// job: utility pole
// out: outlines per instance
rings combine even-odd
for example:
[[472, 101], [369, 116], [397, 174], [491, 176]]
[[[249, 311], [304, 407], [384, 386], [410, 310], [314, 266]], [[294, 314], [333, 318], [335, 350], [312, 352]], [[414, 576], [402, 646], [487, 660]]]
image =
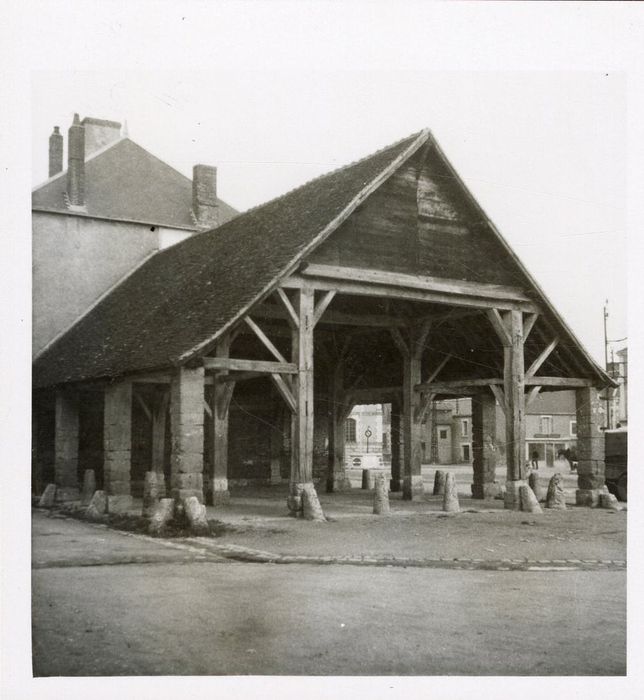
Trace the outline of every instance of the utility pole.
[[[609, 375], [608, 368], [608, 344], [607, 331], [608, 305], [608, 299], [606, 299], [603, 311], [604, 333], [605, 366], [605, 370]], [[609, 430], [611, 427], [611, 411], [612, 389], [609, 387], [606, 388], [606, 426]]]

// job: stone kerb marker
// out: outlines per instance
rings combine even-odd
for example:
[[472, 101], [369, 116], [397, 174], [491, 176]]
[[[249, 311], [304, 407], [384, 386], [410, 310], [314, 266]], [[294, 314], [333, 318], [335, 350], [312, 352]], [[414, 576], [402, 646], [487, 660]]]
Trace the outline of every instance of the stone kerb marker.
[[388, 515], [390, 512], [390, 508], [387, 484], [384, 473], [378, 473], [375, 478], [375, 484], [373, 508], [373, 513], [379, 515]]
[[96, 490], [92, 496], [86, 511], [85, 517], [90, 520], [101, 520], [107, 510], [107, 498], [104, 490]]
[[546, 508], [555, 509], [566, 510], [565, 494], [562, 483], [562, 477], [560, 473], [555, 473], [550, 480], [548, 487], [546, 501]]
[[523, 511], [538, 514], [543, 512], [536, 496], [528, 484], [520, 485], [519, 491], [520, 503], [520, 509]]
[[608, 493], [600, 493], [600, 506], [607, 509], [617, 511], [622, 510], [622, 506], [619, 504], [617, 499], [615, 495]]
[[158, 502], [150, 520], [150, 522], [148, 530], [150, 534], [162, 534], [168, 524], [173, 517], [174, 513], [174, 499], [170, 498], [163, 498]]
[[[162, 495], [159, 488], [159, 475], [153, 471], [149, 471], [145, 473], [144, 482], [144, 486], [142, 504], [142, 516], [146, 518], [151, 518]], [[160, 476], [163, 480], [163, 475]]]
[[443, 507], [443, 511], [456, 513], [460, 512], [460, 507], [458, 499], [456, 484], [454, 474], [450, 472], [446, 474], [445, 479], [444, 486]]
[[303, 517], [307, 520], [320, 521], [327, 522], [321, 506], [313, 483], [307, 483], [303, 484], [302, 495]]
[[95, 471], [91, 469], [85, 469], [83, 477], [83, 483], [81, 497], [81, 505], [88, 506], [96, 489]]
[[443, 495], [445, 492], [446, 476], [446, 472], [438, 469], [435, 473], [434, 485], [433, 488], [433, 495]]
[[545, 499], [545, 495], [543, 490], [539, 482], [538, 472], [534, 471], [529, 474], [528, 483], [538, 501], [542, 503]]
[[192, 496], [184, 499], [184, 511], [192, 533], [196, 535], [208, 535], [210, 531], [206, 516], [206, 507], [200, 503], [196, 496]]
[[50, 508], [54, 506], [56, 493], [56, 484], [48, 484], [42, 494], [37, 507], [44, 508]]

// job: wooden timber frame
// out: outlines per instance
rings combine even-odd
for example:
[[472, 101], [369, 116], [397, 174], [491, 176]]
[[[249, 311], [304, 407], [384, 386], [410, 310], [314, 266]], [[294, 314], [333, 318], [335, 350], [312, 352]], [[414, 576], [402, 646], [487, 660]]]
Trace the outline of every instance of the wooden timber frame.
[[[393, 446], [391, 490], [402, 490], [403, 499], [411, 499], [423, 493], [421, 470], [421, 426], [437, 396], [470, 396], [489, 391], [505, 412], [507, 482], [523, 482], [527, 476], [524, 455], [526, 407], [543, 387], [562, 389], [589, 387], [593, 381], [583, 377], [541, 376], [537, 373], [559, 344], [557, 335], [542, 341], [539, 354], [525, 369], [524, 344], [540, 316], [540, 308], [519, 289], [505, 286], [317, 264], [304, 265], [274, 288], [269, 305], [266, 298], [248, 310], [234, 329], [219, 337], [213, 357], [203, 357], [204, 370], [214, 373], [214, 489], [226, 495], [228, 408], [236, 382], [268, 375], [291, 415], [290, 510], [301, 508], [298, 498], [304, 485], [313, 484], [314, 368], [314, 332], [317, 325], [341, 327], [386, 329], [402, 360], [402, 385], [381, 387], [345, 386], [349, 340], [341, 347], [324, 351], [328, 372], [329, 414], [327, 492], [344, 487], [344, 424], [354, 405], [361, 403], [391, 402], [393, 419], [401, 421], [402, 464], [397, 446]], [[440, 380], [453, 355], [447, 353], [431, 361], [432, 367], [422, 368], [423, 354], [430, 344], [436, 319], [473, 316], [485, 316], [501, 346], [499, 377]], [[397, 314], [348, 313], [332, 308], [333, 300], [338, 298], [367, 297], [432, 305], [446, 308], [442, 317], [427, 313], [408, 320]], [[274, 359], [270, 360], [230, 358], [231, 338], [243, 331], [254, 335]], [[259, 324], [265, 320], [286, 322], [291, 343], [290, 357], [285, 356], [268, 336], [277, 330], [265, 331]]]

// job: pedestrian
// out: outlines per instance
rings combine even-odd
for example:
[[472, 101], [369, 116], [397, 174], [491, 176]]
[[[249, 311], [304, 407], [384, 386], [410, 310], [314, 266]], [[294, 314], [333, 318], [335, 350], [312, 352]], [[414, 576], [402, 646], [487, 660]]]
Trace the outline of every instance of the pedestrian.
[[573, 461], [573, 454], [570, 448], [568, 448], [570, 447], [566, 448], [563, 454], [566, 459], [569, 463], [571, 472], [575, 470], [574, 464]]
[[539, 456], [538, 451], [534, 450], [531, 455], [531, 463], [530, 465], [532, 469], [538, 470], [539, 466], [538, 462]]

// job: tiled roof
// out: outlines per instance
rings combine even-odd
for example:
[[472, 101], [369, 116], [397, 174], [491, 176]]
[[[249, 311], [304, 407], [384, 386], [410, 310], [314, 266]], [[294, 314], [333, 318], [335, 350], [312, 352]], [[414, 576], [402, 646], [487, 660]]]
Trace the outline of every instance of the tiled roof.
[[[367, 158], [316, 179], [278, 198], [238, 216], [219, 228], [196, 235], [155, 255], [139, 268], [42, 354], [34, 362], [34, 386], [45, 386], [102, 377], [113, 377], [137, 371], [157, 369], [179, 364], [197, 347], [212, 339], [277, 282], [323, 234], [330, 234], [333, 221], [358, 201], [373, 182], [392, 173], [399, 160], [409, 156], [428, 139], [428, 132], [421, 132], [382, 150]], [[134, 187], [127, 195], [133, 206], [140, 195]]]
[[[86, 207], [88, 216], [143, 223], [194, 230], [196, 226], [191, 214], [192, 206], [192, 181], [126, 137], [122, 138], [109, 147], [88, 158], [85, 164]], [[50, 211], [71, 214], [65, 203], [65, 194], [67, 187], [66, 170], [45, 182], [32, 193], [32, 209], [39, 211]], [[237, 211], [219, 199], [220, 223], [225, 223], [237, 215]]]

